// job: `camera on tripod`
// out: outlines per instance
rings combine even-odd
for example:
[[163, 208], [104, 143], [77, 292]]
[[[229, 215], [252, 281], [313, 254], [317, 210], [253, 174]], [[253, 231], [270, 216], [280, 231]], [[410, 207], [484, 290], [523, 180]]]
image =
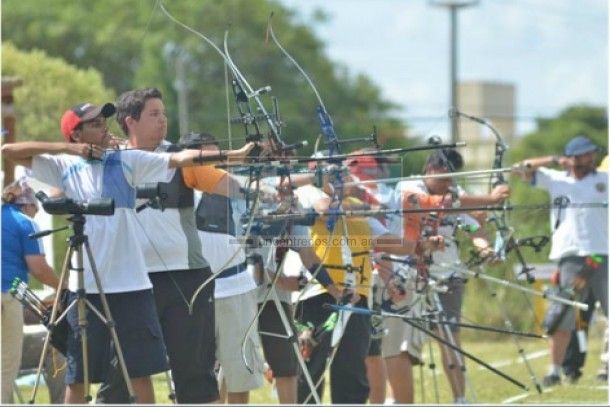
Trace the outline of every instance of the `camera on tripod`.
[[114, 213], [114, 200], [111, 198], [98, 198], [83, 202], [78, 202], [66, 197], [49, 198], [43, 191], [39, 191], [35, 195], [37, 199], [41, 202], [44, 210], [48, 213], [54, 215], [64, 215], [68, 214], [73, 215], [89, 215], [112, 216]]

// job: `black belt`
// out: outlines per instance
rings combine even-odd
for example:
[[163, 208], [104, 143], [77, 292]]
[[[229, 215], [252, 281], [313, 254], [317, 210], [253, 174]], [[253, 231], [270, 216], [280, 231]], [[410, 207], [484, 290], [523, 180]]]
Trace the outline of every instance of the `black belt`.
[[244, 261], [244, 263], [239, 264], [226, 269], [219, 273], [218, 277], [216, 278], [226, 278], [240, 273], [246, 270], [247, 269], [247, 265]]

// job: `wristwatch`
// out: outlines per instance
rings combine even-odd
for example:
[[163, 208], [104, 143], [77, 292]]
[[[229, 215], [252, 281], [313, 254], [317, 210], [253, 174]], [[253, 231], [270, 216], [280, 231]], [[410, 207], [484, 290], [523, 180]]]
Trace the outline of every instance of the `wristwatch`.
[[552, 158], [552, 163], [556, 165], [559, 165], [560, 163], [560, 156], [556, 155], [553, 155]]

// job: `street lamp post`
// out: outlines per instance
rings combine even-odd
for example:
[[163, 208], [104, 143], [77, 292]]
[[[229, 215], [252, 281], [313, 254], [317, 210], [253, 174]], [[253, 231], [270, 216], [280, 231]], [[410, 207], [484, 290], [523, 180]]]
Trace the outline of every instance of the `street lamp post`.
[[172, 85], [176, 91], [177, 95], [178, 118], [179, 134], [184, 136], [189, 130], [188, 101], [188, 87], [186, 81], [186, 64], [189, 63], [190, 56], [186, 50], [179, 45], [172, 41], [166, 43], [163, 49], [163, 54], [166, 60], [169, 64], [173, 63], [176, 71], [176, 78]]
[[[458, 26], [457, 11], [462, 8], [476, 5], [480, 0], [430, 0], [430, 4], [436, 6], [447, 7], [450, 12], [450, 104], [452, 109], [458, 109], [457, 76], [457, 66]], [[454, 115], [450, 117], [451, 123], [451, 142], [459, 142], [458, 118]]]

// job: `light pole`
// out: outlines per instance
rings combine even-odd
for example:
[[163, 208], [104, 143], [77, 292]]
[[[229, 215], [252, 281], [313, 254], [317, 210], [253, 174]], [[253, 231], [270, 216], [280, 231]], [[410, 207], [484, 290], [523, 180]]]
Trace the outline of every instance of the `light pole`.
[[176, 78], [173, 84], [177, 94], [178, 120], [179, 130], [179, 135], [186, 135], [189, 129], [188, 102], [188, 87], [186, 81], [186, 76], [185, 63], [188, 63], [190, 56], [187, 51], [177, 44], [173, 42], [167, 42], [163, 49], [163, 53], [169, 64], [173, 62], [176, 72]]
[[[430, 0], [430, 4], [436, 6], [447, 7], [450, 12], [450, 104], [452, 109], [458, 109], [457, 79], [457, 63], [458, 27], [457, 11], [462, 8], [476, 5], [480, 0]], [[458, 119], [454, 114], [450, 119], [451, 121], [451, 141], [456, 143], [459, 139]]]

